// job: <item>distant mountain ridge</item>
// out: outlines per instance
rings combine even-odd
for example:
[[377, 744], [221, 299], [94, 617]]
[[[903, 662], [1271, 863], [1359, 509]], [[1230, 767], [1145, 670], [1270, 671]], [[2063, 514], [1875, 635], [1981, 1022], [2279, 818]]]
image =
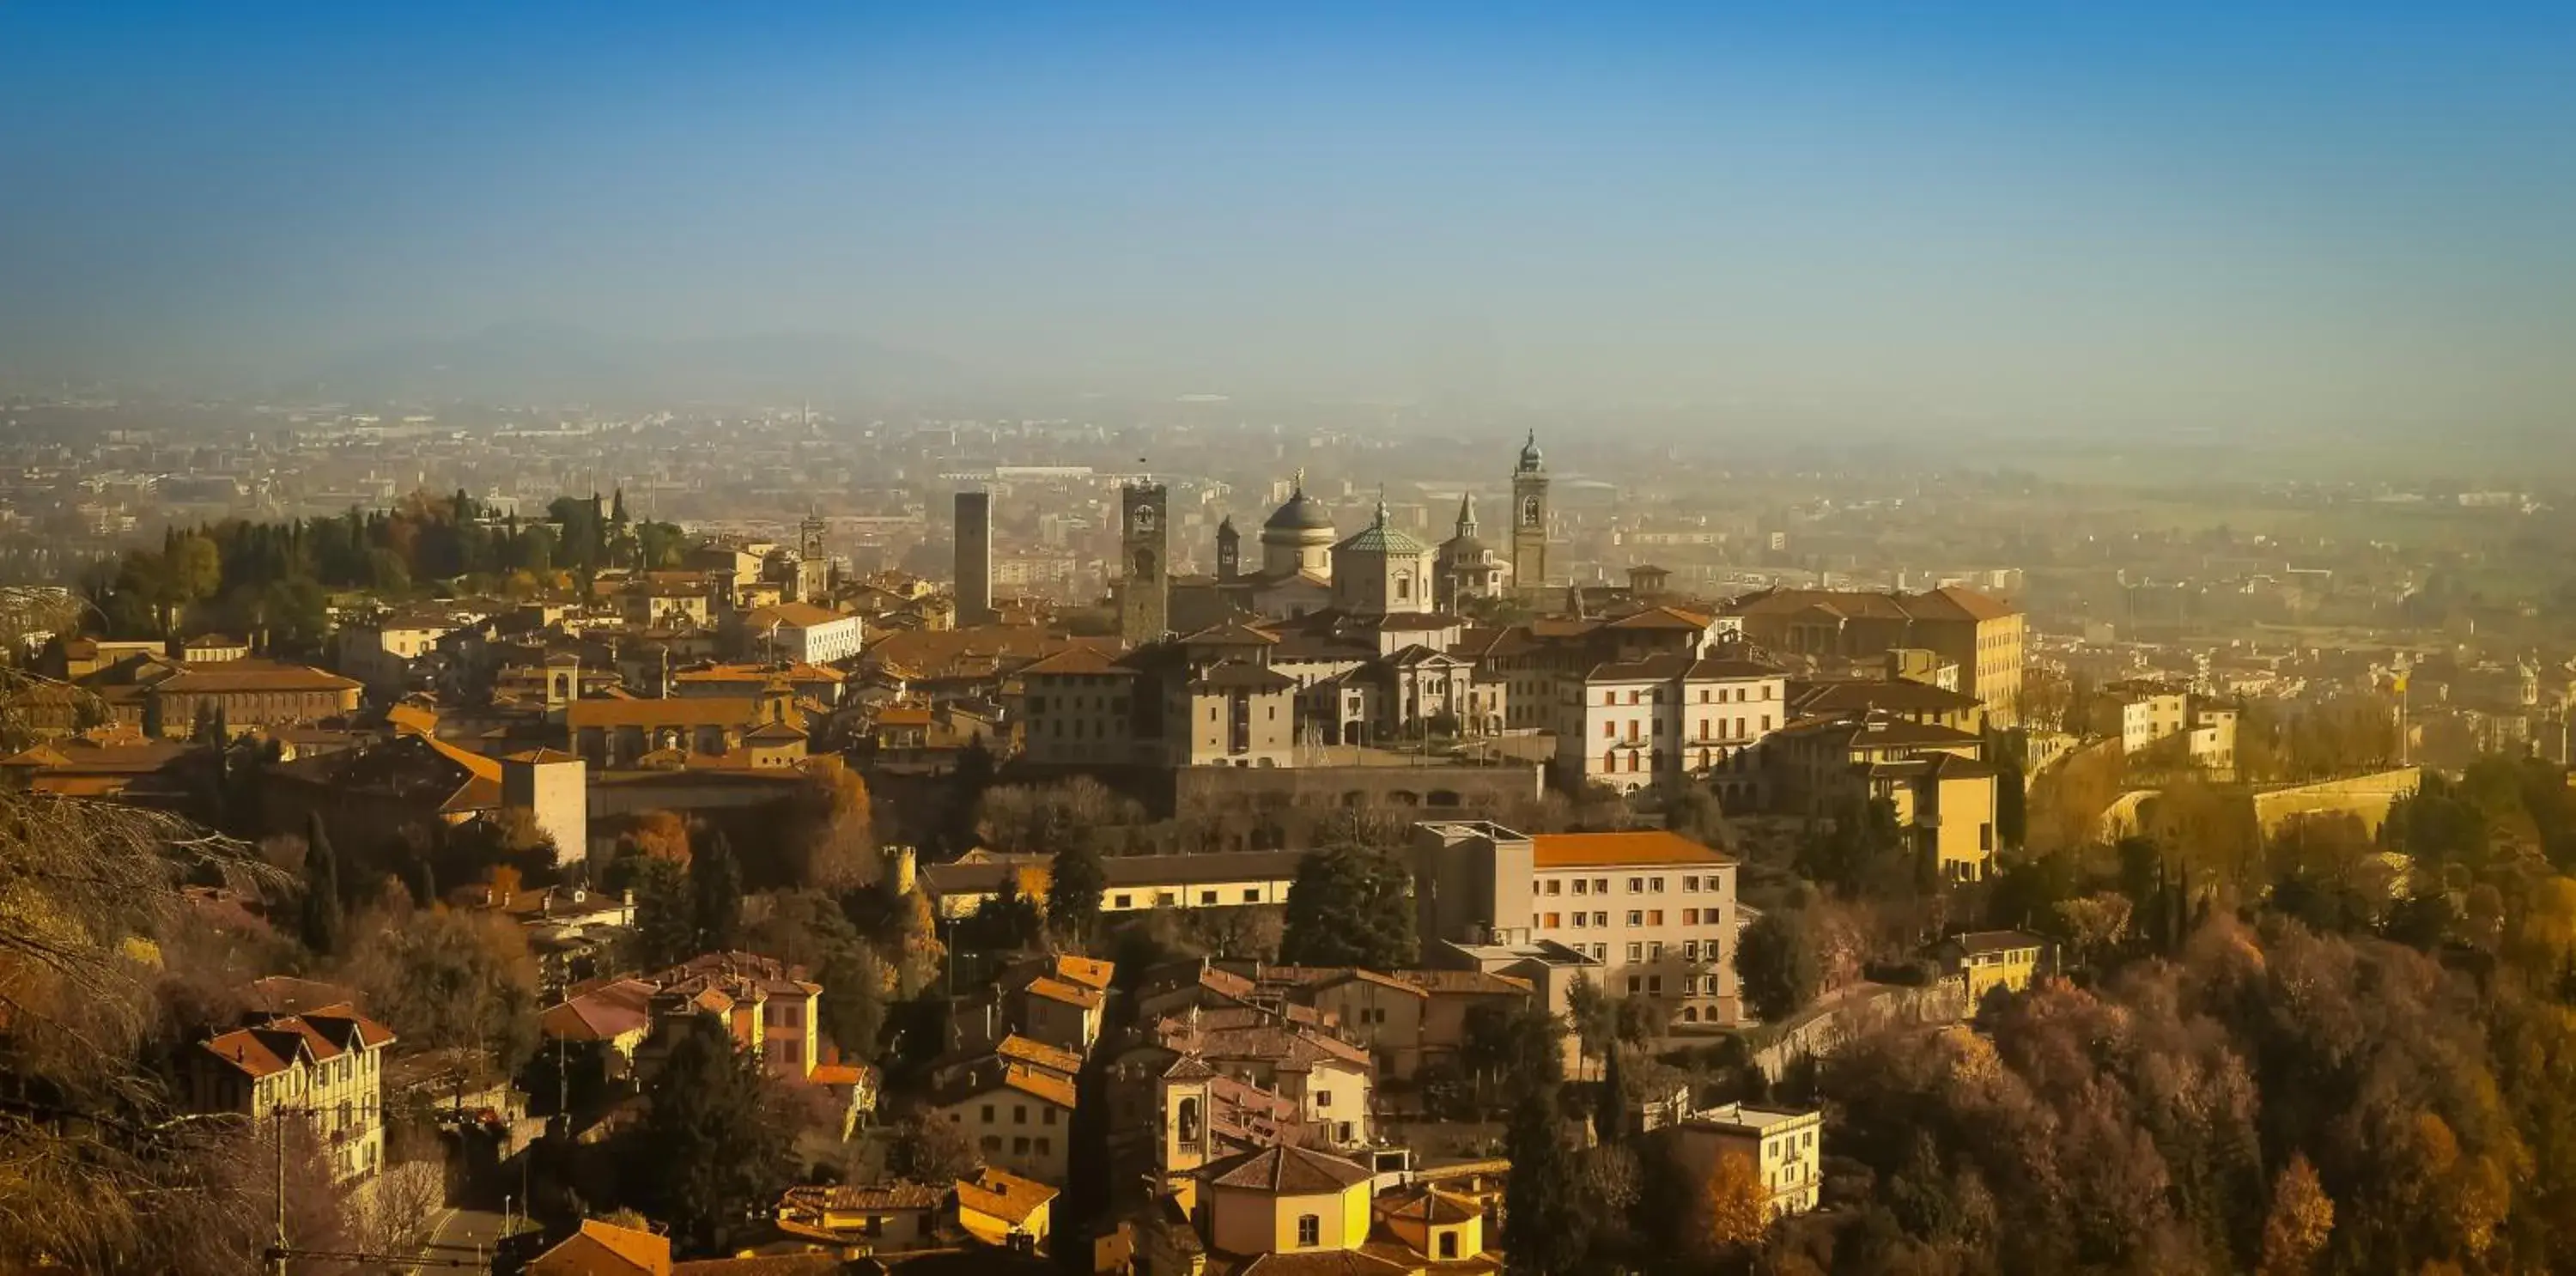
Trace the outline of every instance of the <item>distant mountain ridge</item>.
[[807, 398], [835, 401], [956, 389], [967, 379], [961, 366], [945, 357], [895, 348], [858, 338], [818, 333], [788, 333], [673, 340], [616, 337], [569, 325], [522, 323], [497, 325], [463, 336], [385, 344], [342, 355], [317, 366], [302, 384], [321, 383], [341, 394], [406, 398], [659, 404], [697, 400], [781, 402]]

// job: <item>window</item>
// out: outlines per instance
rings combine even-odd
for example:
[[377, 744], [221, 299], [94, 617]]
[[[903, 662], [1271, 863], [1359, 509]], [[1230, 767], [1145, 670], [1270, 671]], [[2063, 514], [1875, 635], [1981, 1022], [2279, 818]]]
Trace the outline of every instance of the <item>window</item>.
[[1606, 928], [1610, 925], [1609, 914], [1605, 911], [1596, 911], [1592, 914], [1595, 927]]
[[1643, 981], [1640, 976], [1629, 976], [1626, 981], [1626, 991], [1632, 995], [1641, 993]]
[[1626, 960], [1632, 964], [1643, 960], [1642, 943], [1631, 942], [1626, 945]]
[[1459, 1255], [1459, 1233], [1454, 1230], [1440, 1232], [1438, 1240], [1438, 1257], [1442, 1260], [1455, 1260]]
[[1315, 1106], [1320, 1109], [1331, 1107], [1332, 1097], [1330, 1090], [1317, 1090], [1315, 1094]]
[[1550, 895], [1557, 895], [1561, 893], [1563, 884], [1560, 879], [1549, 879], [1544, 884], [1544, 893]]
[[1664, 924], [1664, 910], [1648, 910], [1646, 924], [1650, 926], [1660, 926]]
[[1348, 1144], [1356, 1142], [1354, 1122], [1343, 1121], [1336, 1126], [1336, 1140], [1341, 1143]]
[[1651, 994], [1661, 994], [1663, 990], [1663, 980], [1661, 975], [1653, 975], [1648, 977], [1647, 984], [1647, 991]]
[[1258, 888], [1245, 888], [1242, 893], [1243, 902], [1249, 904], [1259, 902], [1260, 894]]
[[1595, 943], [1591, 946], [1590, 955], [1595, 961], [1607, 961], [1607, 945], [1602, 943]]
[[1628, 881], [1628, 892], [1634, 894], [1646, 892], [1645, 879], [1641, 877], [1630, 877]]
[[1542, 924], [1546, 928], [1556, 928], [1561, 926], [1560, 914], [1553, 912], [1543, 914], [1544, 919]]
[[1615, 722], [1605, 720], [1603, 724], [1604, 730], [1603, 732], [1604, 738], [1615, 738], [1616, 734], [1616, 726]]
[[996, 1110], [993, 1104], [981, 1105], [980, 1116], [981, 1123], [990, 1124], [994, 1122]]
[[1666, 881], [1663, 877], [1657, 876], [1649, 879], [1649, 893], [1662, 893], [1666, 886]]
[[1664, 943], [1660, 941], [1648, 941], [1648, 947], [1647, 956], [1649, 961], [1661, 961], [1664, 956]]
[[1980, 851], [1991, 852], [1994, 848], [1994, 826], [1990, 823], [1982, 823], [1980, 827]]
[[1684, 909], [1683, 914], [1683, 925], [1694, 925], [1700, 923], [1701, 911], [1697, 909]]
[[987, 1134], [981, 1137], [979, 1141], [979, 1147], [981, 1151], [988, 1155], [998, 1154], [1002, 1148], [1002, 1141], [999, 1136]]
[[1042, 1108], [1043, 1125], [1050, 1126], [1057, 1124], [1058, 1118], [1058, 1110], [1053, 1107]]
[[1050, 1138], [1041, 1136], [1035, 1140], [1035, 1150], [1038, 1155], [1044, 1156], [1051, 1155], [1052, 1149]]
[[1610, 894], [1610, 879], [1606, 877], [1594, 878], [1594, 893], [1602, 895]]
[[1200, 901], [1202, 905], [1215, 905], [1218, 901], [1218, 893], [1213, 890], [1202, 890]]
[[1578, 896], [1588, 894], [1588, 880], [1578, 878], [1573, 881], [1573, 893]]
[[1031, 1149], [1031, 1140], [1026, 1136], [1019, 1136], [1012, 1139], [1012, 1152], [1016, 1155], [1027, 1155]]
[[1694, 961], [1699, 957], [1699, 945], [1697, 940], [1685, 940], [1682, 945], [1682, 951], [1684, 959]]
[[1300, 1215], [1297, 1222], [1297, 1244], [1301, 1247], [1314, 1247], [1319, 1245], [1321, 1240], [1320, 1216], [1312, 1214]]
[[1018, 1125], [1025, 1125], [1027, 1121], [1027, 1105], [1015, 1105], [1013, 1109], [1013, 1124]]
[[1642, 910], [1629, 910], [1626, 915], [1626, 924], [1631, 927], [1638, 927], [1644, 925], [1644, 914]]
[[1124, 892], [1113, 896], [1113, 907], [1120, 908], [1129, 908], [1132, 903], [1132, 897]]
[[1696, 876], [1684, 876], [1681, 880], [1681, 890], [1685, 893], [1697, 892], [1700, 888], [1700, 879]]
[[1587, 926], [1587, 913], [1577, 912], [1572, 915], [1572, 925], [1576, 928], [1583, 928]]

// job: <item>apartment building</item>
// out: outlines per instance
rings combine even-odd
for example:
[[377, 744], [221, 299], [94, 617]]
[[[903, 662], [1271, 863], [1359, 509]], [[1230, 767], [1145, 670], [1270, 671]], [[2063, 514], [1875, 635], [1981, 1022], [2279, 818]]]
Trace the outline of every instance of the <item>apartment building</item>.
[[1459, 821], [1417, 824], [1412, 847], [1419, 931], [1428, 943], [1560, 945], [1599, 964], [1591, 974], [1614, 993], [1659, 998], [1680, 1025], [1732, 1025], [1741, 1019], [1741, 1003], [1733, 961], [1740, 923], [1736, 899], [1736, 859], [1668, 831], [1526, 835], [1487, 822]]
[[1560, 682], [1554, 765], [1559, 783], [1572, 786], [1600, 783], [1623, 791], [1705, 777], [1724, 795], [1750, 801], [1759, 793], [1761, 777], [1751, 751], [1787, 720], [1787, 673], [1754, 660], [1665, 653], [1631, 661], [1604, 663]]
[[1773, 1219], [1815, 1209], [1821, 1184], [1821, 1112], [1814, 1109], [1781, 1109], [1737, 1103], [1701, 1112], [1673, 1127], [1675, 1159], [1698, 1181], [1707, 1181], [1725, 1156], [1744, 1156], [1752, 1161], [1767, 1192], [1767, 1215]]
[[385, 1048], [396, 1038], [387, 1026], [360, 1015], [346, 1002], [300, 1013], [277, 1017], [212, 1037], [186, 1056], [183, 1066], [188, 1104], [194, 1111], [239, 1113], [258, 1123], [284, 1115], [308, 1120], [329, 1151], [335, 1176], [344, 1180], [374, 1173], [384, 1162], [382, 1075]]
[[858, 655], [864, 645], [862, 618], [801, 601], [787, 601], [756, 608], [743, 616], [742, 642], [747, 654], [770, 660], [779, 660], [811, 665], [824, 665]]

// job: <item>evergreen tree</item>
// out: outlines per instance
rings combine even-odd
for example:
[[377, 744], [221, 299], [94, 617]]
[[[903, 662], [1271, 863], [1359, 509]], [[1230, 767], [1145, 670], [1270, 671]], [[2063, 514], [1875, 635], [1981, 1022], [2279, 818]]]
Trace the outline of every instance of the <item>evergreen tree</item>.
[[205, 744], [214, 742], [216, 728], [213, 702], [202, 700], [198, 702], [191, 728], [190, 741], [194, 744]]
[[1586, 1228], [1581, 1213], [1574, 1161], [1566, 1143], [1554, 1087], [1539, 1089], [1515, 1105], [1506, 1134], [1506, 1152], [1510, 1165], [1504, 1200], [1504, 1244], [1507, 1272], [1514, 1276], [1573, 1276], [1584, 1269]]
[[676, 1038], [649, 1090], [650, 1104], [635, 1130], [624, 1163], [640, 1171], [653, 1217], [669, 1222], [673, 1239], [685, 1253], [723, 1253], [749, 1226], [746, 1220], [764, 1215], [794, 1178], [794, 1128], [752, 1052], [735, 1050], [722, 1022], [709, 1015], [672, 1028]]
[[1060, 940], [1077, 941], [1087, 938], [1097, 918], [1107, 883], [1104, 868], [1098, 856], [1086, 845], [1077, 843], [1059, 851], [1053, 859], [1047, 898], [1047, 924]]
[[317, 955], [329, 956], [338, 953], [342, 941], [343, 915], [339, 887], [337, 858], [318, 811], [308, 821], [304, 892], [300, 921], [301, 939]]
[[142, 728], [146, 738], [158, 741], [166, 738], [166, 710], [159, 695], [147, 692], [144, 697], [142, 712]]
[[1768, 913], [1744, 930], [1734, 958], [1746, 1003], [1767, 1023], [1777, 1023], [1796, 1013], [1817, 995], [1822, 979], [1822, 959], [1814, 930], [1803, 910], [1781, 908]]
[[1386, 971], [1412, 965], [1418, 954], [1411, 875], [1395, 858], [1381, 851], [1347, 844], [1304, 856], [1286, 903], [1286, 927], [1279, 951], [1280, 960], [1287, 964], [1364, 967]]
[[722, 831], [717, 833], [710, 848], [692, 858], [689, 870], [690, 887], [694, 905], [696, 952], [724, 951], [736, 945], [740, 935], [743, 898], [743, 885], [740, 867]]
[[630, 884], [635, 896], [636, 922], [632, 940], [632, 964], [647, 970], [658, 970], [682, 962], [702, 951], [697, 944], [698, 926], [696, 904], [690, 874], [671, 860], [652, 856], [635, 856]]

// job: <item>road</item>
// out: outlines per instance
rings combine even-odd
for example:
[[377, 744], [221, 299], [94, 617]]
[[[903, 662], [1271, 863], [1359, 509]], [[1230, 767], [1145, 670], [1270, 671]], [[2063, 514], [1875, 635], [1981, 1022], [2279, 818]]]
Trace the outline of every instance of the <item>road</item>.
[[[438, 1210], [419, 1257], [425, 1258], [459, 1259], [471, 1257], [476, 1246], [488, 1259], [503, 1234], [503, 1217], [499, 1212], [448, 1207]], [[412, 1276], [432, 1276], [436, 1273], [456, 1271], [453, 1267], [420, 1265], [410, 1269]]]

